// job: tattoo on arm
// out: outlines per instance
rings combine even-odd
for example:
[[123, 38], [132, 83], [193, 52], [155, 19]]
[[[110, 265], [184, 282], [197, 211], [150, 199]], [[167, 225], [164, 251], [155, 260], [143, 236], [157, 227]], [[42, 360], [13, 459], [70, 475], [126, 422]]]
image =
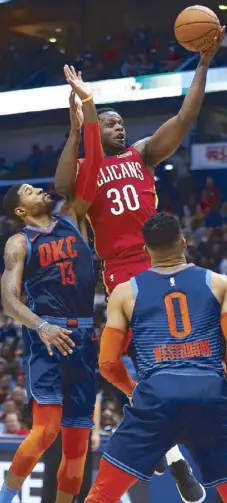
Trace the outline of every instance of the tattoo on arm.
[[10, 316], [18, 320], [22, 324], [34, 329], [38, 328], [42, 320], [36, 315], [26, 306], [20, 301], [21, 294], [21, 290], [25, 257], [26, 259], [27, 248], [25, 238], [21, 235], [15, 235], [10, 238], [6, 244], [4, 256], [5, 268], [2, 278], [1, 285], [1, 289], [4, 312]]

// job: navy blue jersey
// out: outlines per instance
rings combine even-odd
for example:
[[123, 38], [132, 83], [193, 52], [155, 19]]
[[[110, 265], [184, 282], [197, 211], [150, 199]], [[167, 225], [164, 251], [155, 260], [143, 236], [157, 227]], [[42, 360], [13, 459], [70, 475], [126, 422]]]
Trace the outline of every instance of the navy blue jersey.
[[223, 375], [223, 365], [225, 346], [224, 340], [220, 326], [220, 313], [221, 307], [211, 290], [211, 271], [197, 267], [193, 263], [182, 267], [171, 273], [150, 269], [131, 279], [131, 283], [136, 301], [131, 321], [132, 333], [132, 349], [139, 378], [161, 370], [170, 371], [186, 367], [193, 372], [200, 369], [216, 372]]
[[38, 315], [45, 316], [73, 318], [82, 317], [88, 318], [93, 316], [94, 288], [94, 281], [92, 255], [90, 249], [80, 233], [78, 228], [70, 218], [62, 215], [57, 215], [48, 229], [42, 229], [37, 227], [27, 226], [23, 229], [23, 233], [26, 237], [28, 250], [27, 255], [27, 261], [24, 271], [24, 283], [30, 309]]

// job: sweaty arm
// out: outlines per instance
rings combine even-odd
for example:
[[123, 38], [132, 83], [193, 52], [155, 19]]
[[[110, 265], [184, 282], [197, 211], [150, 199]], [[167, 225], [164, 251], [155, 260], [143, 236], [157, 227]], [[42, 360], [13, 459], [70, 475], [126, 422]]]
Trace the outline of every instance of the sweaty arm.
[[35, 330], [39, 327], [43, 320], [32, 312], [28, 307], [21, 302], [21, 290], [24, 265], [27, 253], [26, 238], [22, 235], [18, 234], [9, 238], [6, 244], [4, 254], [5, 269], [1, 281], [1, 293], [4, 312], [9, 316], [17, 320], [22, 324], [30, 328]]
[[201, 60], [197, 68], [190, 88], [185, 98], [182, 106], [178, 114], [162, 125], [153, 135], [138, 142], [134, 145], [146, 164], [152, 169], [175, 152], [180, 145], [184, 137], [191, 127], [198, 116], [204, 97], [208, 65], [205, 61]]
[[128, 322], [123, 310], [122, 295], [123, 290], [122, 287], [124, 285], [120, 285], [115, 288], [108, 301], [107, 310], [107, 321], [106, 326], [102, 334], [101, 340], [99, 360], [99, 366], [100, 372], [105, 378], [128, 396], [130, 397], [135, 387], [135, 383], [130, 376], [125, 366], [122, 361], [122, 355], [127, 347], [128, 329]]

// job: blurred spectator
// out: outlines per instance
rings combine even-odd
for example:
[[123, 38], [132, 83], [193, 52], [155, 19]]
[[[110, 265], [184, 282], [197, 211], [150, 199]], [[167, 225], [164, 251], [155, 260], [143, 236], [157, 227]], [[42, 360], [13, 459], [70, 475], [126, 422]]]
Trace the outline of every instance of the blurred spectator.
[[138, 58], [138, 62], [137, 69], [139, 75], [143, 75], [148, 74], [153, 72], [155, 66], [153, 62], [149, 59], [147, 53], [140, 53]]
[[225, 251], [224, 250], [224, 255], [220, 262], [219, 268], [219, 272], [224, 275], [227, 275], [227, 247]]
[[37, 145], [33, 145], [32, 150], [32, 152], [27, 161], [29, 169], [30, 169], [32, 176], [33, 177], [37, 177], [40, 167], [41, 169], [42, 161], [43, 157], [42, 152], [39, 146]]
[[213, 178], [209, 177], [208, 177], [206, 181], [206, 185], [205, 188], [208, 200], [210, 207], [215, 204], [219, 203], [221, 198], [220, 189], [215, 186]]
[[11, 388], [11, 384], [10, 377], [7, 375], [5, 375], [1, 377], [0, 384], [0, 404], [2, 404], [6, 399], [6, 398], [10, 396]]
[[214, 202], [212, 206], [211, 206], [209, 211], [205, 217], [205, 223], [206, 227], [221, 227], [221, 226], [223, 222], [223, 218], [220, 212], [220, 205], [216, 203], [214, 205]]
[[210, 203], [208, 198], [208, 194], [206, 190], [204, 190], [201, 192], [200, 201], [201, 211], [202, 211], [204, 215], [206, 215], [210, 208]]
[[106, 400], [102, 403], [101, 412], [101, 429], [100, 433], [103, 435], [112, 435], [116, 429], [122, 418], [122, 412], [120, 408], [118, 403], [112, 400]]
[[138, 75], [139, 67], [134, 55], [135, 54], [130, 54], [127, 58], [126, 60], [121, 67], [121, 75], [124, 77], [130, 77], [128, 76]]
[[23, 428], [20, 422], [16, 413], [15, 412], [11, 412], [11, 413], [6, 414], [5, 421], [5, 429], [4, 434], [23, 435], [28, 435], [29, 431], [27, 429]]
[[22, 417], [24, 408], [26, 403], [26, 394], [25, 389], [22, 388], [18, 386], [16, 386], [13, 390], [11, 396], [11, 397], [15, 404], [17, 412], [20, 418]]
[[170, 72], [176, 69], [176, 68], [179, 64], [181, 60], [181, 58], [179, 54], [178, 53], [178, 45], [173, 41], [174, 42], [170, 42], [167, 49], [167, 52], [164, 63], [164, 71], [169, 72]]

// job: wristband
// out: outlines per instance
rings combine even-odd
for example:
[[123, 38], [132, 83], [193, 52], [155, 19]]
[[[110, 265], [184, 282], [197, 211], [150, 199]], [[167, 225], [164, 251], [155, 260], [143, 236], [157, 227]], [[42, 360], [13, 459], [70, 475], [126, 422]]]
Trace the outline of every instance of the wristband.
[[82, 102], [83, 104], [92, 100], [93, 99], [93, 95], [90, 95], [90, 96], [82, 100]]
[[36, 331], [38, 334], [39, 336], [39, 333], [42, 327], [46, 324], [49, 324], [47, 323], [49, 322], [46, 321], [42, 322], [36, 330]]

